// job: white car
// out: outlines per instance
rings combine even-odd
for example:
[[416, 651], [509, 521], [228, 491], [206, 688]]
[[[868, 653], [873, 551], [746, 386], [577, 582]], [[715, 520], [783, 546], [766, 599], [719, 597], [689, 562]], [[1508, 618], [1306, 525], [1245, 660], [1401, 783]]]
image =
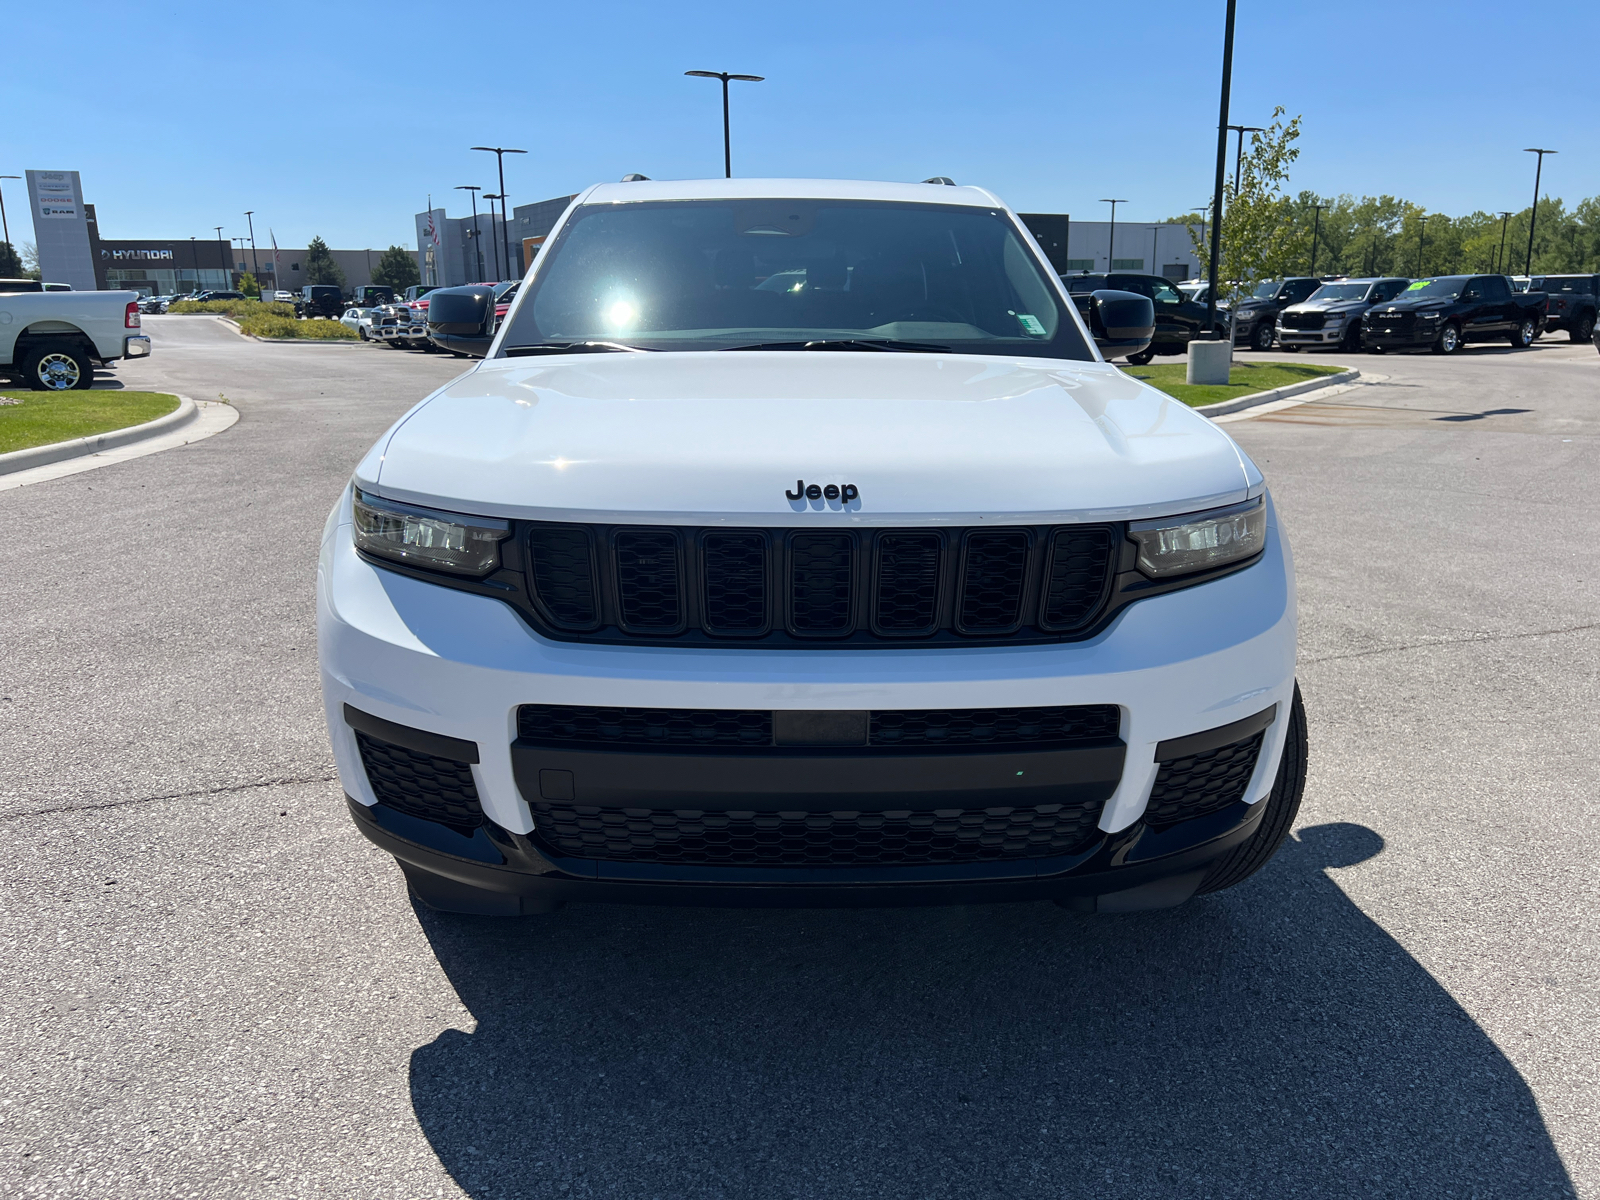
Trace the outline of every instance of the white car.
[[375, 317], [379, 310], [372, 307], [350, 307], [340, 317], [340, 323], [354, 330], [362, 341], [372, 340]]
[[[1106, 363], [1039, 247], [1004, 202], [979, 187], [791, 180], [719, 180], [594, 186], [575, 198], [495, 334], [490, 288], [447, 289], [430, 297], [434, 340], [488, 356], [403, 416], [357, 465], [323, 530], [317, 584], [321, 679], [335, 758], [356, 826], [397, 860], [414, 895], [437, 909], [490, 914], [543, 913], [570, 901], [858, 905], [1044, 900], [1094, 912], [1163, 908], [1236, 883], [1261, 867], [1285, 838], [1303, 790], [1307, 734], [1295, 682], [1296, 615], [1291, 553], [1260, 471], [1220, 426]], [[1100, 292], [1090, 313], [1102, 338], [1150, 338], [1149, 299]]]

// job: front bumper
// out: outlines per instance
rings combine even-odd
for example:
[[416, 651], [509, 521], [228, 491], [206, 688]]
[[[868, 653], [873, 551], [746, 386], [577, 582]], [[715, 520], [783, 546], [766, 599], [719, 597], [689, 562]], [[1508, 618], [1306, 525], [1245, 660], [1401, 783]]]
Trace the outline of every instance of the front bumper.
[[1424, 348], [1432, 346], [1438, 339], [1441, 325], [1437, 323], [1430, 323], [1426, 326], [1416, 326], [1408, 330], [1394, 331], [1373, 328], [1369, 326], [1363, 326], [1362, 342], [1364, 346], [1382, 348]]
[[[351, 543], [348, 493], [330, 518], [318, 565], [318, 622], [324, 698], [335, 759], [359, 829], [414, 870], [509, 897], [690, 903], [881, 904], [1105, 896], [1142, 888], [1186, 898], [1206, 864], [1251, 833], [1276, 772], [1293, 690], [1295, 627], [1292, 567], [1287, 547], [1270, 506], [1268, 549], [1254, 566], [1211, 582], [1136, 602], [1092, 640], [1044, 646], [850, 650], [757, 650], [644, 647], [556, 642], [540, 637], [504, 603], [388, 572], [359, 558]], [[877, 711], [1115, 704], [1121, 715], [1115, 739], [1090, 751], [952, 755], [936, 761], [862, 755], [851, 761], [813, 753], [763, 761], [544, 750], [518, 740], [518, 708], [525, 704], [712, 710]], [[1054, 857], [958, 863], [783, 867], [695, 865], [574, 852], [545, 822], [552, 800], [573, 802], [572, 777], [594, 810], [730, 815], [746, 809], [804, 822], [902, 810], [992, 812], [1049, 800], [1093, 805], [1087, 840]], [[1143, 820], [1167, 744], [1274, 708], [1237, 805], [1158, 829]], [[487, 820], [471, 828], [429, 821], [381, 802], [370, 781], [354, 722], [421, 733], [425, 751], [456, 763]]]
[[1343, 324], [1327, 326], [1320, 330], [1310, 330], [1288, 329], [1279, 324], [1276, 330], [1277, 341], [1282, 345], [1319, 346], [1326, 345], [1337, 345], [1345, 339], [1347, 327]]

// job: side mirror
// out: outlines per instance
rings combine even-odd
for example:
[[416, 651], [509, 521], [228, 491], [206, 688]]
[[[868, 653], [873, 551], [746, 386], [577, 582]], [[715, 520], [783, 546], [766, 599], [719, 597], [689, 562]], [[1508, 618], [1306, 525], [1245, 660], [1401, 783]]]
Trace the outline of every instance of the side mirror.
[[1153, 337], [1155, 321], [1153, 301], [1147, 297], [1126, 291], [1103, 289], [1088, 293], [1077, 293], [1072, 296], [1097, 346], [1106, 358], [1140, 353], [1147, 349]]
[[485, 357], [493, 340], [495, 331], [494, 288], [479, 284], [461, 287], [438, 289], [428, 293], [428, 335], [430, 340], [442, 348], [472, 357]]

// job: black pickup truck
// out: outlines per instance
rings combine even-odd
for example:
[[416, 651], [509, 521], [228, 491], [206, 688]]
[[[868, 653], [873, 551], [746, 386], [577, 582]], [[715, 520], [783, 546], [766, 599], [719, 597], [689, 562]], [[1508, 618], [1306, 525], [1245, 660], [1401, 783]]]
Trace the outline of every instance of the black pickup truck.
[[1383, 353], [1390, 349], [1429, 348], [1435, 353], [1453, 354], [1468, 342], [1507, 340], [1515, 348], [1527, 348], [1544, 328], [1546, 296], [1541, 292], [1516, 293], [1504, 275], [1455, 275], [1417, 280], [1390, 302], [1372, 306], [1363, 319], [1362, 341], [1369, 353]]
[[[1154, 338], [1147, 348], [1127, 357], [1132, 365], [1145, 365], [1156, 355], [1180, 355], [1186, 352], [1190, 340], [1202, 335], [1206, 325], [1207, 305], [1190, 300], [1169, 280], [1162, 276], [1122, 273], [1063, 276], [1068, 292], [1075, 295], [1107, 289], [1129, 292], [1152, 299], [1155, 317]], [[1229, 333], [1227, 311], [1219, 311], [1215, 329], [1216, 336], [1225, 339]]]
[[1567, 274], [1534, 277], [1530, 286], [1544, 292], [1548, 298], [1546, 330], [1565, 330], [1573, 343], [1589, 341], [1596, 328], [1597, 301], [1600, 297], [1600, 274]]

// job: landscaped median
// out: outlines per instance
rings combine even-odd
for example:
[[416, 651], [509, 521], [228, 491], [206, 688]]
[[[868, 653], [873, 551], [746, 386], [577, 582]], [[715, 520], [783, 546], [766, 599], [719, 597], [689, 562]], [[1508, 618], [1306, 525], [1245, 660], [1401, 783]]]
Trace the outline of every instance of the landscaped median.
[[167, 311], [173, 314], [216, 314], [232, 319], [244, 334], [260, 338], [329, 341], [356, 341], [360, 339], [356, 331], [335, 320], [321, 319], [299, 320], [291, 304], [248, 300], [241, 301], [179, 302], [171, 304]]
[[166, 393], [93, 389], [57, 391], [0, 391], [0, 454], [69, 441], [144, 424], [175, 411], [180, 405], [180, 397]]
[[1229, 383], [1225, 385], [1192, 385], [1185, 383], [1186, 365], [1182, 363], [1154, 364], [1141, 367], [1123, 367], [1124, 372], [1149, 384], [1192, 407], [1201, 407], [1280, 388], [1311, 382], [1321, 377], [1339, 374], [1350, 369], [1342, 366], [1305, 363], [1271, 362], [1235, 362], [1229, 370]]

